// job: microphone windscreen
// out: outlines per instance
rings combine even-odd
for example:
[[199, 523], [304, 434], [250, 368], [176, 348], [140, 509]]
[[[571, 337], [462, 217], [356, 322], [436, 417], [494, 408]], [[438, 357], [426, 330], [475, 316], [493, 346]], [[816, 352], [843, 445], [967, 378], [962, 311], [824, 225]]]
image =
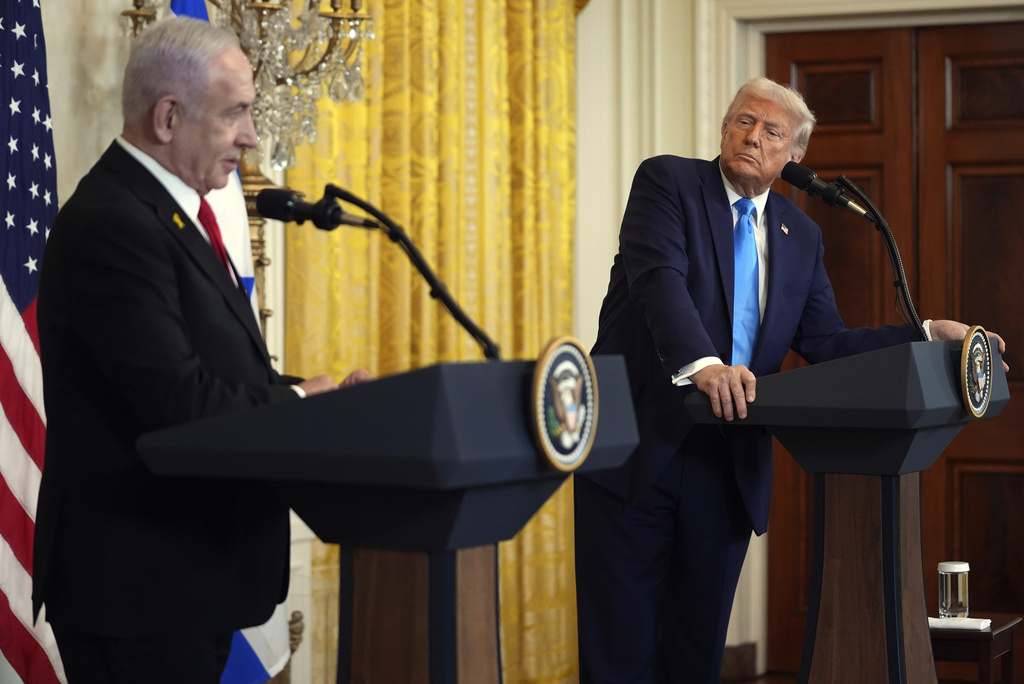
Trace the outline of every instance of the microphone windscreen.
[[293, 190], [278, 188], [269, 188], [258, 192], [256, 199], [257, 212], [265, 218], [287, 222], [292, 221], [296, 195]]
[[817, 176], [811, 169], [796, 162], [790, 161], [784, 167], [781, 174], [782, 179], [801, 190], [806, 190]]

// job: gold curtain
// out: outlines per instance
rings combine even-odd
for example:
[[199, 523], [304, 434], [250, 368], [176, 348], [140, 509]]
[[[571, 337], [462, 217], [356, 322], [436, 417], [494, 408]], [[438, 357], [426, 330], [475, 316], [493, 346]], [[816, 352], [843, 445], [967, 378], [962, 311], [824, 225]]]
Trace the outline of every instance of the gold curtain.
[[[288, 185], [318, 199], [326, 182], [336, 183], [379, 207], [404, 228], [462, 307], [500, 346], [504, 360], [535, 358], [549, 338], [572, 331], [572, 250], [575, 213], [575, 17], [579, 0], [376, 0], [366, 4], [373, 16], [377, 39], [367, 45], [363, 71], [367, 81], [366, 99], [358, 104], [321, 103], [317, 142], [299, 149], [297, 166], [287, 176]], [[480, 348], [431, 296], [405, 254], [380, 233], [344, 228], [325, 234], [307, 225], [289, 228], [286, 252], [286, 370], [299, 376], [328, 371], [339, 379], [356, 366], [386, 376], [439, 362], [483, 359]], [[573, 564], [571, 483], [565, 484], [515, 539], [501, 544], [499, 573], [503, 675], [506, 683], [577, 682], [575, 590]], [[317, 545], [314, 574], [336, 579], [336, 548]]]

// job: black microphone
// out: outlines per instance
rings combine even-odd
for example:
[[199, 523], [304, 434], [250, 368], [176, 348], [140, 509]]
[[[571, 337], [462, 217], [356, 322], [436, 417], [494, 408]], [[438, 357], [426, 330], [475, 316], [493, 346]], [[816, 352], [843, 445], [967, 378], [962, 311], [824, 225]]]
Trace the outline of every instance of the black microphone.
[[300, 224], [307, 220], [311, 221], [316, 227], [325, 230], [332, 230], [341, 224], [368, 228], [378, 228], [379, 224], [374, 220], [345, 213], [333, 198], [326, 196], [313, 205], [300, 199], [300, 194], [287, 188], [271, 188], [260, 191], [256, 198], [256, 207], [259, 214], [266, 218], [286, 222], [296, 222]]
[[843, 188], [838, 183], [824, 183], [811, 169], [791, 160], [784, 167], [781, 174], [782, 179], [805, 192], [810, 196], [820, 196], [827, 206], [839, 206], [874, 223], [874, 217], [844, 194]]

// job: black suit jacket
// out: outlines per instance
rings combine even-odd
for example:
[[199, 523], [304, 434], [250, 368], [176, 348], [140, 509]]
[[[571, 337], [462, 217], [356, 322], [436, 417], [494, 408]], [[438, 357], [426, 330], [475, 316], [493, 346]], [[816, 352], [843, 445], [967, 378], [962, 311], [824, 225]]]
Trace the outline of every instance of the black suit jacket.
[[220, 414], [298, 397], [273, 369], [249, 304], [195, 226], [152, 175], [115, 142], [89, 173], [56, 217], [44, 254], [38, 298], [38, 317], [47, 422], [47, 441], [35, 529], [33, 605], [36, 612], [45, 601], [47, 620], [83, 632], [116, 637], [162, 636], [190, 630], [221, 632], [264, 622], [287, 593], [289, 535], [287, 506], [260, 483], [159, 478], [149, 473], [136, 450], [136, 440], [143, 432]]
[[[619, 246], [599, 320], [599, 331], [593, 354], [624, 354], [638, 421], [641, 443], [624, 467], [590, 474], [595, 481], [625, 498], [638, 501], [694, 428], [682, 401], [695, 387], [675, 387], [669, 378], [683, 367], [701, 358], [712, 356], [731, 362], [734, 263], [731, 209], [717, 162], [664, 155], [647, 160], [638, 168], [622, 222]], [[823, 263], [821, 229], [784, 196], [771, 191], [766, 206], [768, 252], [767, 301], [750, 366], [755, 376], [778, 372], [790, 348], [812, 363], [917, 339], [911, 325], [848, 329], [843, 325]], [[736, 478], [754, 531], [766, 530], [772, 478], [772, 444], [764, 430], [734, 425], [728, 429]]]

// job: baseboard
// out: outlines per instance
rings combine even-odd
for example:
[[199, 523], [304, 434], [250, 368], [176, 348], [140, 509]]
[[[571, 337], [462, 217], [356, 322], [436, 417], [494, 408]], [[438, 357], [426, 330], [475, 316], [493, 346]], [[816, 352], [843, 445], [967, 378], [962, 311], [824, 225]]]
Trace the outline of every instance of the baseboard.
[[742, 644], [726, 647], [723, 660], [721, 679], [722, 683], [741, 681], [757, 677], [757, 642], [748, 642]]

